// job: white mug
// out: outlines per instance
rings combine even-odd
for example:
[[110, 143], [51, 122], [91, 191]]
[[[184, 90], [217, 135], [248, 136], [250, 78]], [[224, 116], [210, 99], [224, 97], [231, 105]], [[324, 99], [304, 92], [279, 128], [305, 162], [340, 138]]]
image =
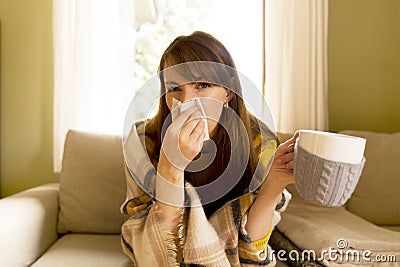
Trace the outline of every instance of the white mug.
[[301, 147], [309, 152], [325, 159], [333, 161], [349, 163], [356, 164], [361, 162], [363, 158], [366, 143], [366, 139], [360, 137], [356, 137], [347, 135], [333, 133], [313, 130], [300, 130], [299, 133], [298, 143]]
[[302, 198], [314, 204], [331, 207], [342, 205], [348, 200], [355, 189], [362, 171], [365, 162], [364, 153], [366, 140], [363, 138], [326, 132], [307, 130], [300, 130], [299, 136], [295, 145], [295, 165], [294, 169], [295, 183], [297, 191]]

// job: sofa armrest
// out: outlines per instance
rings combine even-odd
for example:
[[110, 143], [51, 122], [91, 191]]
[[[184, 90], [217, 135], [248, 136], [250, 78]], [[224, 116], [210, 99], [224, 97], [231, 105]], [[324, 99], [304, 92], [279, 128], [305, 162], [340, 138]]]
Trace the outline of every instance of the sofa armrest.
[[57, 238], [57, 233], [56, 229], [58, 210], [58, 200], [59, 184], [47, 184], [26, 190], [0, 200], [0, 266], [28, 266], [34, 262]]
[[[311, 204], [303, 200], [295, 193], [286, 211], [282, 214], [282, 218], [277, 226], [279, 230], [293, 242], [298, 247], [303, 250], [311, 250], [315, 252], [317, 259], [325, 265], [336, 266], [335, 264], [344, 263], [345, 258], [341, 260], [338, 256], [341, 251], [352, 250], [357, 250], [361, 253], [367, 250], [371, 251], [370, 259], [373, 260], [376, 255], [388, 255], [395, 256], [396, 261], [400, 260], [400, 232], [396, 232], [388, 230], [373, 224], [359, 217], [348, 211], [343, 207], [331, 208], [323, 207]], [[336, 256], [330, 258], [326, 251], [330, 248], [337, 250]], [[361, 259], [361, 262], [368, 263]]]

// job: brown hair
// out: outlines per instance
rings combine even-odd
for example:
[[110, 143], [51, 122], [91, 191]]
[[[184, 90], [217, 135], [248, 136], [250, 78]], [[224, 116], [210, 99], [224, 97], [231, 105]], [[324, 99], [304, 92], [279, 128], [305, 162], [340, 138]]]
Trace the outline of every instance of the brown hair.
[[[258, 154], [260, 153], [261, 145], [253, 146], [256, 136], [260, 134], [260, 127], [268, 127], [262, 123], [249, 113], [242, 98], [242, 90], [238, 74], [233, 60], [230, 54], [223, 44], [211, 35], [200, 31], [196, 31], [190, 35], [177, 37], [168, 47], [163, 53], [158, 70], [160, 75], [161, 89], [161, 95], [157, 115], [146, 122], [146, 137], [152, 140], [146, 143], [146, 145], [150, 158], [156, 167], [162, 142], [162, 128], [164, 123], [168, 118], [170, 112], [167, 105], [165, 95], [165, 87], [162, 72], [166, 67], [188, 62], [203, 61], [219, 63], [230, 67], [234, 71], [228, 74], [234, 78], [228, 80], [232, 82], [227, 89], [234, 91], [232, 98], [229, 102], [229, 107], [234, 110], [242, 122], [247, 133], [248, 141], [250, 145], [248, 162], [244, 174], [238, 184], [242, 191], [237, 194], [241, 194], [247, 190], [255, 170], [258, 163]], [[223, 128], [219, 126], [216, 134], [213, 138], [217, 145], [218, 151], [222, 151], [215, 159], [216, 165], [221, 167], [220, 173], [228, 165], [231, 144], [227, 133]], [[240, 153], [243, 143], [239, 138], [233, 146], [235, 152]], [[185, 173], [185, 178], [192, 182], [196, 179], [196, 173]], [[220, 120], [223, 120], [225, 110], [223, 111]], [[275, 137], [268, 128], [267, 132], [272, 134], [273, 138]]]

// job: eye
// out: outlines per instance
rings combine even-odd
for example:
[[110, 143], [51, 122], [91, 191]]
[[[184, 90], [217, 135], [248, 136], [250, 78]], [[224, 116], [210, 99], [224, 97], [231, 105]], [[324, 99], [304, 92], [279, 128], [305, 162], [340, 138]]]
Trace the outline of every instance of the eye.
[[198, 83], [196, 86], [196, 88], [203, 89], [211, 87], [211, 84], [207, 83], [200, 82], [202, 83]]
[[176, 86], [177, 87], [171, 87], [166, 91], [169, 92], [175, 92], [180, 90], [180, 88]]

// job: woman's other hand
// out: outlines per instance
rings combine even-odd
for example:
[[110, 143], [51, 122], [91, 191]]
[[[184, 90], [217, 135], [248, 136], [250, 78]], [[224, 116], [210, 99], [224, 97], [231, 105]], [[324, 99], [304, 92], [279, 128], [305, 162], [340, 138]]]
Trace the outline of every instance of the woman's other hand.
[[283, 189], [289, 184], [294, 183], [294, 175], [293, 171], [294, 167], [294, 145], [300, 133], [296, 132], [293, 137], [279, 146], [275, 152], [271, 168], [266, 178], [261, 186], [259, 194], [249, 211], [248, 216], [248, 221], [246, 227], [248, 234], [252, 240], [257, 240], [266, 236], [272, 226], [272, 220], [276, 205], [280, 202]]
[[260, 189], [263, 190], [263, 187], [272, 186], [279, 190], [273, 190], [276, 191], [282, 191], [289, 184], [294, 183], [294, 147], [296, 141], [299, 135], [299, 131], [296, 131], [292, 138], [281, 144], [277, 149], [274, 155], [273, 163], [265, 181]]

